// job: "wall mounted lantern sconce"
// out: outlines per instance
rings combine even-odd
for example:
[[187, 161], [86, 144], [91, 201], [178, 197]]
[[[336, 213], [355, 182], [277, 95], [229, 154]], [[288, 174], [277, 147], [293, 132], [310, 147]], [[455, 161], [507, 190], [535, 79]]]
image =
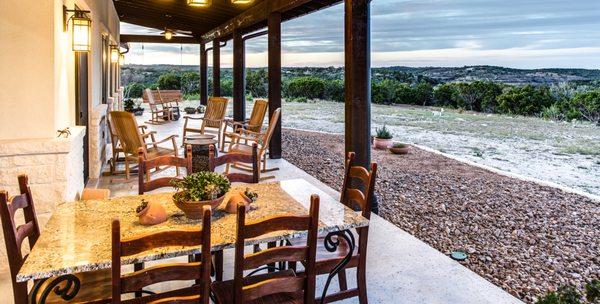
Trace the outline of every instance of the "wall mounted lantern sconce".
[[111, 46], [111, 63], [118, 63], [120, 58], [120, 52], [118, 46], [114, 45], [116, 46]]
[[[73, 51], [78, 52], [87, 52], [91, 50], [91, 20], [87, 15], [91, 12], [77, 9], [71, 10], [67, 9], [67, 7], [63, 5], [63, 31], [67, 31], [69, 26], [69, 22], [72, 22], [72, 47]], [[68, 16], [69, 14], [73, 14], [69, 17]]]
[[253, 0], [232, 0], [230, 1], [234, 4], [248, 4], [253, 2]]

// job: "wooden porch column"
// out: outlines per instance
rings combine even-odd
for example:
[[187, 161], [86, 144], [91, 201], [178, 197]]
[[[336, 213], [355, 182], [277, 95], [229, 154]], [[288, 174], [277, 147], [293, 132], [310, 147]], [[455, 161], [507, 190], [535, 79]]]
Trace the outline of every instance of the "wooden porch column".
[[[269, 119], [272, 116], [276, 109], [281, 107], [281, 14], [277, 12], [269, 14], [268, 23], [268, 70], [269, 84], [268, 88], [269, 110]], [[283, 116], [281, 116], [274, 130], [269, 146], [269, 154], [270, 158], [275, 159], [281, 158], [282, 148], [281, 121]]]
[[233, 117], [235, 121], [245, 121], [245, 49], [244, 42], [241, 31], [239, 29], [235, 29], [233, 35]]
[[[346, 152], [352, 151], [356, 153], [356, 164], [368, 168], [371, 161], [371, 73], [370, 46], [370, 0], [345, 0], [345, 117], [345, 148]], [[373, 212], [377, 213], [377, 205], [375, 199], [372, 208]]]
[[206, 44], [201, 42], [200, 47], [200, 101], [201, 105], [207, 105], [208, 95], [208, 86], [207, 77], [208, 79], [207, 70], [207, 59]]
[[212, 96], [216, 97], [220, 97], [221, 95], [220, 78], [220, 40], [218, 39], [214, 39], [213, 42], [213, 68], [212, 73], [213, 89]]

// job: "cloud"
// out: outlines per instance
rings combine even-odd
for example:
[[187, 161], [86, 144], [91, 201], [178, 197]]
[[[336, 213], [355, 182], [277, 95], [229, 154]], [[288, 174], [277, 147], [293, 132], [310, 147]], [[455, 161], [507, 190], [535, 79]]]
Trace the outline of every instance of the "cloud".
[[[481, 63], [514, 67], [576, 67], [599, 68], [600, 61], [597, 53], [588, 51], [600, 48], [600, 1], [596, 0], [430, 0], [377, 0], [372, 2], [371, 44], [373, 66], [402, 65], [420, 65], [425, 64], [453, 66]], [[339, 5], [286, 22], [282, 27], [283, 65], [313, 65], [318, 66], [343, 65], [343, 56], [338, 55], [343, 51], [343, 5]], [[181, 61], [180, 50], [162, 45], [147, 45], [145, 51], [146, 59], [154, 58], [161, 63]], [[247, 62], [252, 66], [267, 65], [262, 59], [267, 47], [266, 36], [247, 41]], [[184, 50], [184, 62], [197, 62], [197, 49]], [[146, 29], [131, 27], [132, 31], [142, 32]], [[471, 64], [462, 54], [471, 55]], [[128, 32], [131, 28], [124, 24], [123, 31]], [[149, 55], [156, 51], [160, 56]], [[224, 57], [231, 56], [225, 51]], [[530, 54], [538, 54], [539, 58]]]

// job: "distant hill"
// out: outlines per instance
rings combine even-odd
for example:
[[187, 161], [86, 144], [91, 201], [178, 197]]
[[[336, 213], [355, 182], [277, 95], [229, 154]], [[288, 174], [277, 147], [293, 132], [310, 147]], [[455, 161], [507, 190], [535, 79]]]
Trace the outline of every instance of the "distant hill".
[[[490, 81], [516, 85], [532, 84], [536, 85], [569, 82], [584, 83], [594, 81], [600, 81], [600, 70], [592, 69], [557, 69], [553, 68], [541, 69], [517, 69], [494, 66], [437, 67], [408, 67], [396, 66], [392, 67], [373, 68], [372, 73], [374, 78], [379, 79], [391, 77], [397, 78], [426, 77], [438, 83], [453, 82], [470, 82], [478, 80]], [[124, 65], [122, 72], [123, 85], [126, 85], [131, 82], [136, 82], [148, 84], [155, 83], [160, 75], [169, 71], [198, 72], [200, 66], [186, 65]], [[313, 76], [332, 79], [341, 79], [343, 75], [343, 68], [329, 67], [324, 68], [312, 67], [295, 67], [293, 68], [283, 68], [283, 76], [288, 78], [302, 76]], [[222, 78], [230, 78], [232, 72], [230, 68], [222, 68]], [[209, 78], [211, 72], [209, 67]]]

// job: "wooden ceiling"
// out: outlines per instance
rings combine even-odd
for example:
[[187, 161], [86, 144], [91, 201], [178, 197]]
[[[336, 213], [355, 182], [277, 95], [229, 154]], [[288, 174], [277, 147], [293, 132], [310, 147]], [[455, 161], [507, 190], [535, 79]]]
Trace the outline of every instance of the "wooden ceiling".
[[225, 37], [229, 34], [231, 25], [236, 24], [245, 24], [244, 30], [247, 32], [256, 30], [266, 26], [266, 13], [276, 10], [282, 12], [282, 20], [289, 20], [335, 4], [342, 0], [255, 0], [250, 4], [232, 4], [230, 0], [212, 0], [211, 7], [196, 7], [188, 6], [185, 0], [113, 0], [118, 14], [121, 21], [141, 26], [163, 30], [167, 28], [172, 30], [189, 31], [194, 36], [198, 38], [210, 32], [210, 37], [220, 36]]

